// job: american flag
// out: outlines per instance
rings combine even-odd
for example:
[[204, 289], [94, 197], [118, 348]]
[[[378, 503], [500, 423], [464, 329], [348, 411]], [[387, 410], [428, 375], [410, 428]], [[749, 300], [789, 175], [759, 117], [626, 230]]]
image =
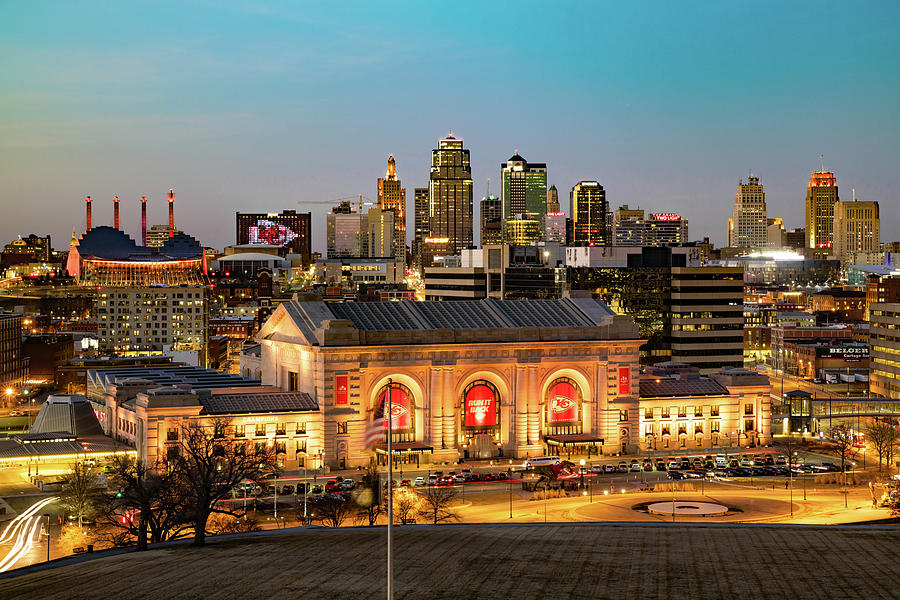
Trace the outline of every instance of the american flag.
[[384, 435], [385, 425], [383, 404], [376, 409], [373, 421], [369, 425], [366, 431], [366, 447], [371, 450], [373, 448], [384, 439]]

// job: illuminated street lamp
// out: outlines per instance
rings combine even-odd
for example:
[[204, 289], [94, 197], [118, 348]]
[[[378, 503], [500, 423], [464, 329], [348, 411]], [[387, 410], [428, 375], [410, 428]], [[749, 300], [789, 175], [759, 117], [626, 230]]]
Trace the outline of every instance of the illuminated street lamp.
[[582, 491], [584, 488], [585, 465], [585, 459], [580, 459], [580, 466], [581, 486]]

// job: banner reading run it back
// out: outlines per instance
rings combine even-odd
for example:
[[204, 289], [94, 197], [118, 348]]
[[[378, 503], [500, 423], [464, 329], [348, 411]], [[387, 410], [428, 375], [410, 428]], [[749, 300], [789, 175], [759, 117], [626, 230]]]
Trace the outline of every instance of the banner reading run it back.
[[493, 390], [485, 385], [476, 385], [469, 390], [465, 398], [465, 427], [492, 427], [497, 425], [496, 412], [496, 399]]

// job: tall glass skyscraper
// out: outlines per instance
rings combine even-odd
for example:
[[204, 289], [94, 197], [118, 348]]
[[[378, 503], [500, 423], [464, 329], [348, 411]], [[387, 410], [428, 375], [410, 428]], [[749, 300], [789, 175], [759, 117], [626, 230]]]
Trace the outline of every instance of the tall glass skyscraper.
[[579, 181], [572, 189], [570, 193], [573, 228], [572, 242], [576, 245], [600, 246], [608, 245], [607, 228], [607, 221], [608, 205], [604, 189], [597, 181]]
[[[473, 246], [473, 183], [471, 171], [469, 150], [463, 148], [463, 140], [455, 137], [451, 134], [438, 141], [438, 148], [433, 150], [429, 188], [429, 207], [428, 216], [429, 236], [424, 240], [426, 248], [429, 244], [440, 247], [440, 253], [459, 254], [461, 250]], [[431, 266], [426, 260], [425, 266]]]
[[547, 211], [547, 166], [543, 163], [529, 163], [516, 152], [507, 162], [501, 164], [501, 174], [502, 186], [501, 197], [504, 220], [508, 220], [520, 214], [527, 213], [540, 219]]

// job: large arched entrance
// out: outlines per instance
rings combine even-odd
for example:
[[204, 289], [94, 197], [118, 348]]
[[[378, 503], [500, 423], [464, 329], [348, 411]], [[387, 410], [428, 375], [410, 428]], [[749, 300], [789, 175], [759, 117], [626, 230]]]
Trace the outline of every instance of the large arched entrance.
[[400, 463], [401, 474], [403, 464], [419, 465], [420, 451], [415, 447], [416, 435], [416, 404], [414, 396], [409, 388], [401, 383], [392, 382], [383, 386], [376, 395], [376, 401], [373, 413], [373, 419], [384, 417], [382, 426], [383, 432], [380, 442], [376, 448], [376, 454], [379, 464], [386, 464], [386, 447], [390, 428], [391, 442], [393, 446], [394, 460]]
[[460, 405], [460, 437], [465, 458], [483, 459], [501, 455], [500, 395], [496, 387], [491, 382], [482, 379], [474, 381], [464, 388]]
[[561, 376], [552, 380], [547, 388], [543, 406], [543, 436], [550, 454], [585, 454], [589, 456], [599, 453], [604, 439], [591, 435], [584, 435], [584, 423], [585, 419], [582, 390], [578, 382], [571, 377]]

